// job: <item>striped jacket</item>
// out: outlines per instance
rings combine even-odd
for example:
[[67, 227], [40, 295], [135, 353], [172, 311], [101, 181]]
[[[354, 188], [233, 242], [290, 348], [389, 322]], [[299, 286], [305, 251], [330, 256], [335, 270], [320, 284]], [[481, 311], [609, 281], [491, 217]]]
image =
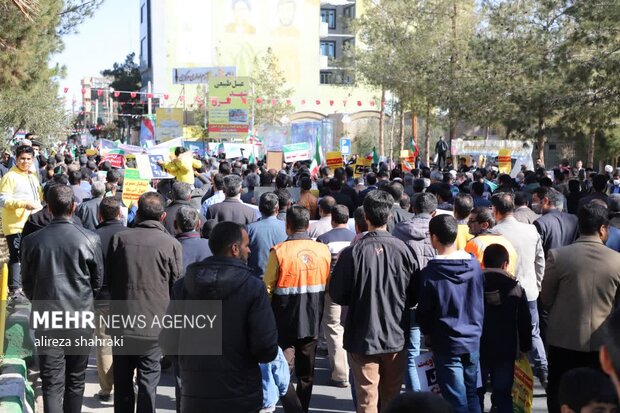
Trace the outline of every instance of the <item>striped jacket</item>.
[[310, 337], [318, 337], [324, 302], [325, 290], [330, 271], [331, 253], [326, 245], [314, 241], [305, 233], [296, 233], [283, 242], [272, 248], [264, 278], [268, 293], [272, 295], [272, 305], [278, 329], [280, 346], [284, 346], [295, 340]]

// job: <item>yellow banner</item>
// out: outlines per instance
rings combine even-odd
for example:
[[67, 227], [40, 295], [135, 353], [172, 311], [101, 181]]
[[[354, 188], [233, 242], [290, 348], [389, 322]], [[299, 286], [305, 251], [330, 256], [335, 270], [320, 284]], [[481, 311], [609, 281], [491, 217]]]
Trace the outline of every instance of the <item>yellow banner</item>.
[[122, 200], [125, 206], [136, 205], [141, 195], [148, 191], [150, 186], [149, 187], [150, 179], [141, 179], [138, 169], [131, 169], [129, 168], [125, 170], [125, 175], [122, 196]]
[[511, 159], [511, 149], [500, 149], [498, 156], [498, 168], [500, 173], [505, 174], [510, 174], [512, 168]]
[[326, 155], [326, 164], [332, 171], [336, 169], [337, 168], [342, 167], [344, 166], [342, 158], [342, 155], [340, 151], [335, 151], [331, 152], [327, 152]]
[[250, 118], [249, 103], [251, 88], [251, 81], [249, 77], [214, 77], [209, 79], [209, 99], [208, 103], [209, 135], [209, 139], [222, 139], [226, 140], [235, 139], [244, 139], [248, 136]]
[[358, 156], [354, 169], [354, 175], [357, 179], [357, 177], [361, 177], [364, 172], [365, 168], [370, 167], [372, 162], [373, 161], [365, 158], [359, 157]]

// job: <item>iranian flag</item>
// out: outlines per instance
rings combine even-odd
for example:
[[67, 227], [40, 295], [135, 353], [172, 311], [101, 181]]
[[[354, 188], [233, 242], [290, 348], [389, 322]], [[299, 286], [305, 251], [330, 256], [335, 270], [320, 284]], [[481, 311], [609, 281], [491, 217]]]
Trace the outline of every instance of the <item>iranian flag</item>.
[[419, 154], [419, 149], [412, 136], [409, 143], [409, 156], [403, 159], [402, 166], [404, 171], [412, 171], [415, 167], [415, 159]]
[[315, 153], [312, 160], [310, 167], [311, 176], [315, 177], [319, 175], [319, 168], [322, 163], [320, 139], [319, 138], [319, 132], [317, 128], [315, 147]]

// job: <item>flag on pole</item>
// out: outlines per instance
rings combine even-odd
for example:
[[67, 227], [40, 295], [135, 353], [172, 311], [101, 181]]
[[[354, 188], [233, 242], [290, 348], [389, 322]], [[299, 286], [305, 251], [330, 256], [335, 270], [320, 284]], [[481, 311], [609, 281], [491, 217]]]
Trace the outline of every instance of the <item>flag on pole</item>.
[[151, 147], [155, 145], [155, 135], [154, 126], [152, 120], [144, 116], [141, 123], [140, 136], [140, 144], [143, 148], [147, 148]]
[[412, 136], [409, 145], [409, 150], [410, 150], [412, 155], [410, 156], [417, 157], [419, 154], [419, 149]]
[[248, 163], [251, 164], [255, 164], [256, 162], [255, 157], [253, 152], [252, 152], [248, 160]]
[[310, 166], [310, 171], [312, 176], [318, 176], [319, 172], [319, 168], [322, 163], [321, 150], [321, 148], [319, 136], [319, 131], [317, 128], [316, 136], [315, 149], [315, 153], [313, 157], [312, 162]]
[[380, 160], [379, 156], [376, 150], [376, 147], [373, 147], [372, 160], [373, 163], [375, 164], [379, 164], [379, 160]]

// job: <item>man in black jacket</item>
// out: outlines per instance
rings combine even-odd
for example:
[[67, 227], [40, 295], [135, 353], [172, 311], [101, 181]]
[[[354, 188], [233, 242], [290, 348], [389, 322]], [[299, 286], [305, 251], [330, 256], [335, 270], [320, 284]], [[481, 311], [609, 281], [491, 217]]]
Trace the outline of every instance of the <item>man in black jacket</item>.
[[[49, 310], [84, 313], [93, 311], [94, 298], [101, 287], [103, 276], [103, 261], [99, 236], [74, 224], [71, 218], [77, 206], [74, 201], [72, 188], [66, 186], [55, 186], [48, 191], [48, 208], [54, 218], [51, 223], [44, 228], [22, 239], [21, 267], [24, 293], [33, 303], [33, 311], [39, 311], [44, 314]], [[44, 408], [46, 412], [54, 412], [77, 413], [81, 412], [86, 371], [90, 348], [85, 346], [49, 347], [43, 344], [37, 346], [43, 390]], [[89, 339], [94, 331], [83, 324], [80, 329], [69, 330], [35, 329], [35, 336], [39, 341], [46, 337], [76, 340], [82, 338]]]
[[169, 292], [175, 281], [183, 275], [181, 244], [169, 235], [161, 223], [166, 215], [164, 211], [164, 199], [159, 193], [147, 192], [141, 196], [138, 202], [137, 223], [134, 228], [116, 234], [112, 237], [106, 259], [106, 269], [109, 279], [111, 302], [110, 311], [113, 315], [144, 316], [148, 328], [141, 328], [138, 322], [111, 331], [115, 335], [124, 337], [123, 349], [114, 347], [113, 352], [115, 398], [114, 402], [115, 412], [133, 412], [135, 408], [135, 396], [133, 388], [133, 373], [137, 368], [137, 383], [138, 387], [137, 412], [155, 412], [156, 389], [161, 373], [160, 363], [161, 351], [158, 344], [158, 338], [161, 328], [153, 325], [156, 319], [161, 320], [165, 314], [169, 301]]
[[[106, 261], [108, 249], [112, 238], [116, 233], [128, 230], [121, 222], [121, 204], [115, 197], [106, 197], [101, 200], [98, 209], [98, 220], [100, 223], [96, 228], [95, 233], [100, 236], [104, 262]], [[102, 345], [97, 346], [96, 361], [100, 390], [96, 396], [102, 401], [109, 401], [113, 386], [113, 371], [112, 367], [113, 363], [112, 350], [111, 346]], [[109, 313], [109, 306], [110, 294], [108, 285], [109, 281], [108, 273], [104, 272], [104, 278], [102, 287], [96, 302], [96, 307], [97, 321], [102, 317], [106, 317]], [[109, 339], [110, 337], [105, 330], [105, 326], [97, 324], [95, 334], [102, 339]]]
[[377, 412], [380, 399], [381, 406], [385, 406], [400, 392], [406, 364], [406, 336], [409, 330], [409, 309], [415, 302], [414, 283], [412, 279], [417, 268], [413, 252], [405, 243], [389, 234], [386, 229], [394, 202], [393, 196], [384, 191], [377, 190], [369, 192], [364, 201], [364, 211], [369, 231], [361, 240], [342, 251], [333, 271], [329, 286], [329, 294], [335, 303], [349, 307], [345, 324], [344, 347], [349, 353], [357, 398], [357, 412]]
[[[277, 341], [278, 337], [274, 315], [264, 286], [261, 280], [253, 276], [253, 270], [246, 265], [249, 254], [249, 238], [244, 226], [231, 222], [222, 222], [215, 226], [210, 235], [209, 244], [214, 256], [188, 267], [186, 276], [175, 284], [173, 291], [173, 300], [222, 300], [222, 355], [183, 355], [183, 348], [180, 343], [192, 342], [195, 330], [163, 330], [160, 336], [161, 345], [167, 355], [178, 355], [182, 387], [181, 410], [185, 413], [252, 413], [261, 410], [263, 398], [261, 376], [258, 363], [266, 363], [275, 359], [278, 351]], [[168, 312], [174, 312], [172, 304]]]

